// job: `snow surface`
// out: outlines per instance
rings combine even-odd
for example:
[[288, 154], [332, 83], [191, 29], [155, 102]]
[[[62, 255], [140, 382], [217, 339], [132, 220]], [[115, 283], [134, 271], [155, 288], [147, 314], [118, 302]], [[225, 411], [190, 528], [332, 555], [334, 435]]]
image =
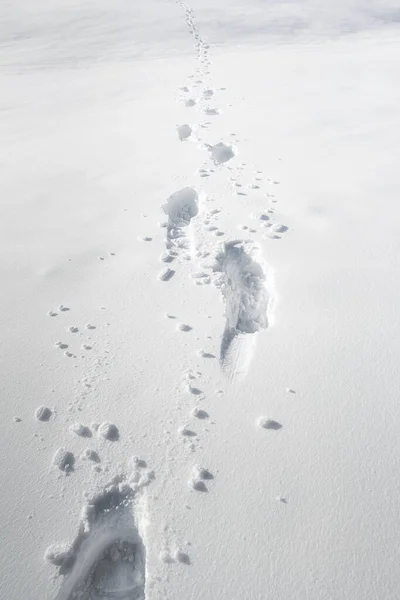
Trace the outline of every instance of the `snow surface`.
[[1, 555], [0, 598], [9, 600], [102, 599], [119, 580], [119, 598], [166, 600], [217, 598], [224, 600], [343, 600], [396, 600], [400, 584], [399, 518], [400, 326], [399, 318], [400, 188], [398, 165], [400, 118], [400, 10], [391, 0], [364, 2], [194, 0], [189, 6], [173, 0], [108, 1], [20, 0], [0, 3], [1, 75], [1, 337]]

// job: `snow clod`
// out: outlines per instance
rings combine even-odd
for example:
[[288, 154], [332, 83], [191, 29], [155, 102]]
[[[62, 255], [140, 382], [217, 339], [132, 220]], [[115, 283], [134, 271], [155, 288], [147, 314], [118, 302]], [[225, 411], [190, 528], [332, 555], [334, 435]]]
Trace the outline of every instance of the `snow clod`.
[[257, 422], [260, 427], [265, 429], [278, 430], [282, 428], [282, 424], [272, 419], [271, 419], [264, 417], [260, 417]]
[[46, 549], [44, 556], [45, 560], [56, 566], [62, 566], [66, 562], [71, 559], [71, 551], [67, 546], [59, 544], [53, 544]]
[[98, 435], [109, 441], [117, 441], [119, 438], [119, 433], [118, 429], [115, 424], [113, 424], [108, 422], [104, 422], [99, 425], [99, 426], [97, 431]]
[[49, 420], [52, 414], [52, 413], [51, 409], [47, 407], [42, 405], [37, 408], [35, 412], [35, 418], [40, 421], [44, 422]]
[[53, 457], [52, 464], [58, 467], [61, 471], [68, 472], [72, 470], [74, 465], [75, 459], [73, 454], [61, 446], [56, 452]]

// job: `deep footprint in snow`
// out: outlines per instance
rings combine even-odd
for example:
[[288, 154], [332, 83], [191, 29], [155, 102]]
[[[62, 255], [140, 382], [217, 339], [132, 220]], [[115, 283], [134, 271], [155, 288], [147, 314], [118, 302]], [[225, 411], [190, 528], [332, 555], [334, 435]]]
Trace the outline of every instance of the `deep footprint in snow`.
[[254, 248], [251, 243], [238, 240], [225, 243], [222, 250], [216, 257], [216, 263], [213, 269], [217, 276], [214, 282], [221, 290], [225, 305], [226, 324], [222, 337], [220, 351], [220, 361], [221, 367], [231, 378], [236, 374], [245, 374], [252, 356], [255, 339], [255, 334], [267, 328], [269, 324], [268, 315], [272, 305], [272, 296], [270, 288], [270, 279], [264, 266], [254, 258]]
[[63, 550], [62, 554], [56, 563], [53, 558], [54, 552], [46, 551], [45, 558], [60, 567], [60, 574], [66, 576], [56, 600], [145, 600], [145, 547], [139, 534], [133, 508], [134, 497], [137, 491], [151, 482], [152, 474], [147, 471], [141, 472], [138, 468], [131, 481], [120, 475], [97, 496], [90, 500], [82, 511], [79, 532], [71, 547]]
[[199, 201], [198, 194], [194, 188], [186, 187], [174, 193], [168, 198], [166, 203], [162, 207], [168, 217], [167, 234], [167, 248], [175, 247], [179, 248], [186, 247], [185, 243], [185, 229], [190, 225], [191, 221], [198, 213], [198, 203]]

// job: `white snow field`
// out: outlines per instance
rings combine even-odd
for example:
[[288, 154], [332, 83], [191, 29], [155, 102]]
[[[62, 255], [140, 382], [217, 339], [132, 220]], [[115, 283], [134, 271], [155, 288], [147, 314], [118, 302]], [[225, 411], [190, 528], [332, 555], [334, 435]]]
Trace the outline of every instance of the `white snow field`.
[[344, 1], [191, 0], [188, 6], [179, 0], [4, 0], [0, 2], [1, 126], [0, 311], [1, 317], [0, 600], [397, 600], [400, 587], [399, 457], [400, 389], [400, 174], [400, 7], [390, 0]]

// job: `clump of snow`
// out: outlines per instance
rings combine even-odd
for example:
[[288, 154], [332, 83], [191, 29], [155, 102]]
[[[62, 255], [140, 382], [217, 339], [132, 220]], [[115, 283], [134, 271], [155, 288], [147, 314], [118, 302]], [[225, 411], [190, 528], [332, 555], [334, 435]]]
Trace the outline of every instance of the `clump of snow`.
[[74, 466], [75, 460], [74, 456], [71, 452], [66, 450], [64, 447], [60, 447], [55, 453], [52, 460], [52, 464], [58, 467], [62, 471], [67, 472], [72, 470]]
[[46, 550], [44, 555], [44, 559], [48, 562], [56, 566], [61, 566], [70, 560], [72, 555], [69, 547], [65, 545], [61, 544], [51, 544]]
[[278, 223], [271, 225], [271, 231], [275, 233], [282, 233], [288, 230], [287, 226], [284, 225], [279, 223]]
[[115, 424], [107, 422], [102, 422], [99, 426], [97, 430], [97, 434], [101, 437], [109, 441], [117, 441], [119, 438], [119, 431]]
[[173, 276], [175, 272], [175, 271], [167, 267], [166, 267], [159, 273], [158, 278], [162, 281], [169, 281]]
[[189, 437], [193, 437], [197, 434], [186, 426], [183, 426], [178, 429], [178, 433], [182, 435], [183, 436]]
[[82, 458], [88, 460], [95, 462], [100, 462], [100, 458], [98, 454], [95, 450], [88, 448], [84, 450], [82, 454]]
[[70, 431], [81, 437], [88, 437], [91, 435], [90, 430], [88, 427], [78, 422], [74, 422], [70, 427]]
[[205, 492], [207, 491], [207, 488], [203, 480], [194, 478], [190, 478], [188, 482], [189, 487], [194, 490], [196, 491]]
[[272, 419], [265, 417], [259, 417], [258, 421], [257, 422], [260, 427], [265, 429], [278, 430], [282, 428], [282, 424]]
[[192, 411], [192, 415], [197, 418], [200, 419], [205, 419], [209, 417], [208, 413], [204, 410], [197, 407], [195, 407]]
[[169, 564], [174, 562], [174, 558], [168, 550], [162, 550], [159, 555], [159, 557], [160, 561], [164, 563]]
[[49, 421], [52, 415], [52, 413], [51, 409], [43, 405], [38, 407], [35, 411], [35, 418], [40, 421]]
[[192, 472], [192, 476], [196, 479], [207, 480], [211, 480], [214, 478], [212, 474], [208, 470], [204, 468], [199, 466], [194, 466]]
[[181, 550], [177, 549], [174, 553], [174, 557], [177, 562], [181, 562], [180, 563], [189, 565], [190, 563], [190, 559], [189, 555], [185, 552]]
[[223, 143], [225, 142], [220, 142], [210, 147], [210, 152], [213, 159], [216, 164], [221, 164], [226, 163], [234, 157], [238, 152], [236, 146]]
[[184, 124], [177, 127], [177, 133], [181, 141], [188, 139], [191, 135], [192, 134], [192, 130], [191, 126], [187, 124]]

